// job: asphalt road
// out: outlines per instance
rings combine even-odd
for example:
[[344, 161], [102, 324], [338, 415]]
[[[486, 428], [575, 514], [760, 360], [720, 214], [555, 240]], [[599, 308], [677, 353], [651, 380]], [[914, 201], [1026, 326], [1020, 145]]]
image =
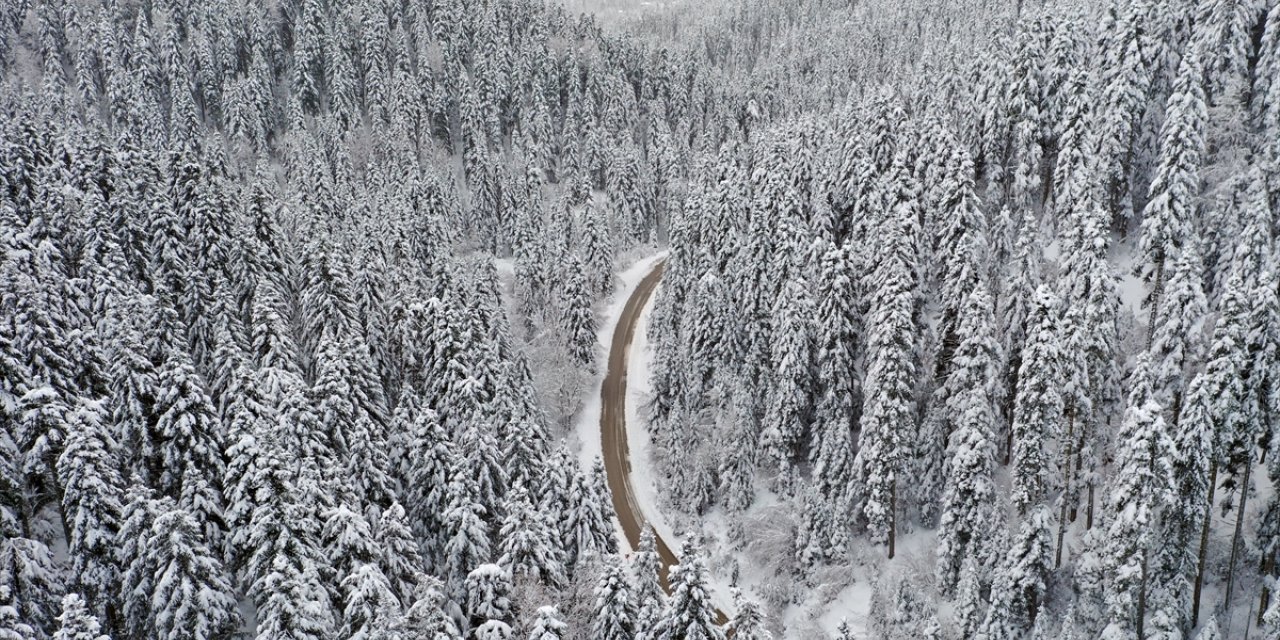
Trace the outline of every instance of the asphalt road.
[[[633, 550], [638, 547], [642, 531], [647, 522], [637, 502], [632, 485], [626, 422], [627, 375], [630, 350], [640, 316], [661, 278], [666, 263], [660, 262], [641, 281], [626, 303], [613, 333], [606, 374], [601, 389], [601, 422], [603, 459], [614, 508], [627, 541]], [[656, 546], [661, 562], [660, 576], [663, 587], [670, 592], [667, 575], [672, 565], [678, 564], [679, 560], [665, 540], [655, 533]], [[723, 612], [717, 611], [720, 624], [724, 624], [727, 619]]]

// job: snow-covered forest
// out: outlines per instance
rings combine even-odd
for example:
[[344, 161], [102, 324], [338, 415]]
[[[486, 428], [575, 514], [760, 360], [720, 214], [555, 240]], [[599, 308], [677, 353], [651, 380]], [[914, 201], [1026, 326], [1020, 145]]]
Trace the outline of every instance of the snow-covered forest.
[[[1280, 637], [1280, 20], [1280, 0], [738, 0], [592, 4], [602, 18], [547, 0], [0, 0], [0, 640], [855, 640], [1207, 640]], [[645, 441], [624, 467], [657, 495], [640, 506], [655, 523], [634, 547], [623, 533], [600, 442], [606, 346], [638, 281], [630, 265], [661, 265], [661, 281], [642, 319], [628, 383], [646, 389], [627, 426]]]

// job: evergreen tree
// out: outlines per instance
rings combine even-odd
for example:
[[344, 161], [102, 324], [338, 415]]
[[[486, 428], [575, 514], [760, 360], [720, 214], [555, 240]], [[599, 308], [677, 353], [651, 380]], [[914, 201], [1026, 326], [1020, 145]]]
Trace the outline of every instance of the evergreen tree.
[[1022, 353], [1015, 400], [1012, 433], [1013, 440], [1012, 503], [1021, 515], [1025, 515], [1031, 508], [1044, 502], [1051, 486], [1049, 452], [1046, 440], [1059, 435], [1063, 406], [1060, 388], [1060, 377], [1063, 364], [1057, 324], [1058, 301], [1047, 286], [1042, 286], [1035, 292], [1035, 300], [1028, 321], [1027, 339]]
[[854, 463], [855, 483], [865, 494], [862, 511], [868, 522], [868, 529], [874, 542], [889, 544], [889, 555], [893, 556], [898, 506], [898, 479], [906, 430], [913, 424], [914, 328], [915, 289], [912, 264], [907, 261], [904, 246], [909, 237], [898, 237], [893, 240], [895, 250], [884, 258], [877, 270], [879, 285], [869, 327], [876, 328], [869, 334], [869, 355], [858, 449]]
[[1023, 523], [1007, 554], [994, 574], [990, 597], [991, 603], [979, 632], [975, 637], [984, 640], [995, 640], [1020, 637], [1031, 630], [1039, 616], [1044, 615], [1044, 607], [1050, 573], [1051, 541], [1049, 512], [1045, 507], [1039, 507], [1032, 512]]
[[1171, 474], [1172, 442], [1158, 405], [1152, 400], [1147, 368], [1149, 364], [1144, 357], [1131, 379], [1130, 406], [1120, 432], [1116, 475], [1108, 503], [1111, 518], [1104, 555], [1108, 575], [1112, 576], [1106, 592], [1108, 624], [1103, 633], [1104, 638], [1144, 637], [1142, 632], [1146, 606], [1147, 571], [1154, 542], [1154, 524], [1162, 506], [1171, 502], [1172, 480]]
[[536, 617], [529, 636], [529, 640], [564, 640], [568, 627], [561, 619], [557, 608], [553, 606], [545, 606], [537, 608]]
[[[830, 248], [823, 254], [818, 312], [818, 322], [821, 332], [816, 352], [816, 368], [821, 386], [814, 412], [814, 427], [818, 438], [810, 456], [814, 464], [813, 475], [819, 492], [835, 512], [844, 513], [848, 507], [853, 442], [852, 431], [855, 420], [858, 389], [854, 365], [855, 333], [853, 303], [855, 299], [848, 253], [844, 248]], [[836, 535], [836, 531], [827, 531], [822, 534], [831, 540]]]
[[779, 470], [779, 477], [784, 486], [789, 485], [806, 438], [812, 405], [812, 396], [816, 381], [812, 368], [814, 332], [813, 311], [809, 294], [804, 283], [797, 279], [789, 279], [784, 287], [783, 294], [775, 305], [773, 323], [777, 336], [772, 346], [772, 371], [774, 382], [764, 422], [761, 443]]
[[470, 572], [466, 578], [466, 600], [467, 610], [474, 624], [479, 625], [484, 621], [504, 621], [509, 617], [511, 606], [509, 595], [512, 587], [510, 574], [500, 566], [495, 564], [482, 564]]
[[649, 633], [654, 629], [661, 613], [664, 609], [667, 597], [660, 580], [661, 561], [656, 548], [656, 539], [652, 527], [646, 525], [641, 534], [640, 543], [632, 557], [631, 564], [632, 579], [635, 586], [636, 624], [637, 633], [649, 638]]
[[219, 560], [201, 540], [198, 523], [194, 517], [168, 499], [153, 500], [139, 493], [131, 501], [125, 512], [125, 522], [120, 534], [133, 548], [125, 545], [125, 550], [136, 551], [136, 555], [127, 556], [129, 563], [123, 575], [124, 613], [131, 628], [144, 631], [144, 637], [168, 638], [189, 637], [222, 638], [231, 636], [240, 624], [235, 594]]
[[62, 612], [58, 619], [58, 629], [53, 635], [53, 640], [109, 640], [109, 636], [100, 633], [101, 626], [98, 620], [90, 611], [83, 598], [79, 594], [72, 593], [64, 596], [62, 603]]
[[592, 637], [602, 640], [632, 640], [638, 631], [636, 604], [632, 597], [632, 585], [621, 564], [616, 558], [610, 557], [606, 561], [595, 591], [595, 600], [592, 617]]
[[392, 590], [391, 584], [377, 565], [360, 563], [341, 581], [341, 588], [345, 593], [341, 632], [345, 637], [362, 639], [381, 637], [399, 613], [400, 604]]
[[743, 597], [740, 590], [734, 589], [734, 596], [736, 613], [727, 626], [726, 631], [743, 640], [771, 640], [772, 634], [764, 627], [764, 616], [757, 604]]
[[499, 533], [499, 564], [515, 576], [526, 576], [551, 586], [563, 584], [565, 579], [560, 550], [554, 543], [553, 527], [541, 511], [531, 503], [527, 492], [522, 488], [518, 488], [508, 495], [503, 511], [505, 515]]
[[671, 596], [663, 613], [655, 626], [652, 637], [658, 640], [718, 640], [724, 637], [724, 633], [716, 623], [716, 613], [710, 597], [706, 571], [699, 546], [691, 541], [685, 541], [681, 549], [681, 563], [672, 567], [669, 581], [672, 586]]
[[75, 584], [85, 595], [75, 595], [76, 604], [104, 612], [109, 620], [116, 615], [114, 603], [119, 584], [119, 566], [114, 555], [123, 507], [123, 481], [120, 477], [117, 445], [108, 431], [102, 405], [87, 403], [71, 415], [72, 423], [65, 448], [58, 462], [58, 475], [63, 484], [62, 513], [68, 526], [67, 541]]

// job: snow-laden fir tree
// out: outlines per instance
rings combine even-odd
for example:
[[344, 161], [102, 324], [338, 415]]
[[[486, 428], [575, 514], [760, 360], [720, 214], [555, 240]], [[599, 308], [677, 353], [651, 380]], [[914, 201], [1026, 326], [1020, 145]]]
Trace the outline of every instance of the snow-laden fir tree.
[[536, 616], [527, 640], [562, 640], [567, 636], [568, 625], [562, 620], [556, 606], [540, 606], [536, 612]]
[[69, 593], [62, 599], [62, 612], [58, 617], [58, 629], [53, 635], [53, 640], [110, 640], [108, 635], [101, 633], [101, 625], [97, 617], [93, 615], [83, 598], [79, 594]]
[[[953, 396], [949, 404], [957, 411], [956, 428], [949, 438], [947, 484], [943, 494], [939, 536], [937, 577], [940, 589], [948, 594], [958, 581], [963, 559], [972, 555], [980, 564], [989, 564], [994, 551], [992, 529], [998, 509], [994, 480], [995, 448], [993, 433], [994, 418], [987, 383], [993, 378], [973, 375], [964, 389]], [[991, 329], [991, 300], [984, 290], [980, 288], [970, 293], [960, 328], [963, 340], [957, 351], [953, 376], [965, 377], [966, 373], [993, 372], [995, 367]]]
[[794, 482], [795, 468], [807, 436], [816, 380], [813, 369], [813, 348], [815, 329], [811, 297], [804, 282], [794, 278], [787, 281], [773, 311], [773, 323], [776, 337], [772, 344], [772, 373], [774, 382], [771, 386], [770, 398], [764, 418], [761, 445], [778, 468], [778, 477], [783, 489], [788, 491]]
[[1014, 405], [1012, 433], [1012, 502], [1019, 514], [1024, 515], [1036, 505], [1043, 503], [1053, 485], [1050, 475], [1049, 443], [1059, 435], [1063, 408], [1061, 393], [1060, 371], [1063, 365], [1057, 322], [1058, 301], [1046, 284], [1036, 290], [1033, 305], [1027, 321], [1026, 341], [1022, 351]]
[[699, 545], [687, 540], [682, 545], [680, 554], [681, 562], [671, 568], [669, 583], [671, 587], [671, 595], [663, 612], [656, 624], [651, 637], [657, 640], [721, 640], [725, 634], [718, 625], [716, 611], [710, 597], [707, 572]]
[[542, 511], [531, 502], [527, 491], [520, 486], [508, 494], [503, 510], [505, 514], [498, 534], [500, 555], [497, 562], [517, 578], [526, 577], [550, 586], [556, 586], [564, 583], [565, 577], [561, 550], [555, 541], [559, 535]]
[[878, 290], [872, 296], [874, 301], [871, 319], [867, 326], [872, 328], [868, 338], [869, 360], [863, 396], [866, 402], [861, 415], [858, 449], [854, 463], [854, 485], [866, 493], [862, 503], [862, 515], [866, 518], [871, 539], [877, 543], [887, 543], [892, 557], [895, 543], [898, 503], [898, 475], [901, 470], [902, 447], [906, 443], [914, 421], [915, 330], [914, 311], [916, 295], [913, 264], [908, 262], [910, 251], [902, 245], [908, 242], [907, 237], [895, 237], [891, 242], [894, 248], [877, 267]]
[[399, 614], [400, 604], [387, 577], [376, 564], [360, 563], [342, 580], [341, 589], [345, 595], [342, 611], [340, 633], [347, 637], [355, 639], [375, 638], [386, 632]]
[[735, 614], [729, 621], [726, 627], [726, 633], [732, 633], [735, 637], [744, 640], [771, 640], [773, 636], [765, 627], [764, 615], [757, 603], [744, 597], [740, 589], [734, 589]]
[[652, 527], [645, 524], [641, 534], [640, 543], [632, 557], [630, 568], [634, 586], [634, 600], [636, 604], [636, 625], [637, 637], [650, 638], [666, 602], [666, 594], [661, 581], [661, 560], [657, 551], [655, 534]]
[[498, 564], [482, 564], [470, 572], [466, 578], [466, 609], [475, 626], [487, 621], [506, 621], [511, 613], [511, 604], [509, 596], [512, 588], [510, 573]]
[[637, 627], [637, 607], [633, 597], [631, 579], [618, 559], [611, 556], [606, 559], [595, 590], [592, 620], [592, 637], [601, 640], [632, 640], [640, 630]]
[[1051, 545], [1051, 523], [1048, 509], [1040, 506], [1030, 513], [1023, 523], [1006, 554], [993, 574], [990, 596], [990, 605], [976, 638], [983, 640], [1013, 640], [1030, 631], [1039, 616], [1044, 615], [1045, 601], [1050, 573]]
[[1152, 397], [1148, 359], [1143, 356], [1131, 377], [1130, 405], [1119, 434], [1115, 476], [1107, 503], [1110, 519], [1103, 557], [1109, 579], [1106, 590], [1107, 624], [1102, 636], [1106, 640], [1117, 640], [1134, 636], [1143, 638], [1143, 626], [1147, 611], [1147, 569], [1156, 543], [1155, 524], [1162, 508], [1172, 502], [1172, 474], [1173, 444], [1160, 407]]

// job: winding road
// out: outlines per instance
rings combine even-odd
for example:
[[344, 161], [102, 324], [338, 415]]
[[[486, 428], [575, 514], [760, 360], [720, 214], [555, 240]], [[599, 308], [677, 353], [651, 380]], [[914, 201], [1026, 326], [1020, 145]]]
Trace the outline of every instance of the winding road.
[[[657, 263], [649, 274], [644, 277], [626, 302], [612, 336], [607, 369], [601, 388], [601, 415], [602, 449], [607, 480], [616, 514], [630, 548], [634, 549], [639, 546], [640, 538], [647, 521], [639, 506], [632, 486], [626, 418], [627, 379], [630, 350], [638, 322], [664, 271], [665, 261]], [[660, 577], [663, 587], [670, 592], [667, 576], [671, 566], [680, 562], [665, 540], [657, 536], [655, 530], [655, 541], [660, 560]], [[725, 614], [717, 609], [718, 623], [722, 625], [728, 620]]]

